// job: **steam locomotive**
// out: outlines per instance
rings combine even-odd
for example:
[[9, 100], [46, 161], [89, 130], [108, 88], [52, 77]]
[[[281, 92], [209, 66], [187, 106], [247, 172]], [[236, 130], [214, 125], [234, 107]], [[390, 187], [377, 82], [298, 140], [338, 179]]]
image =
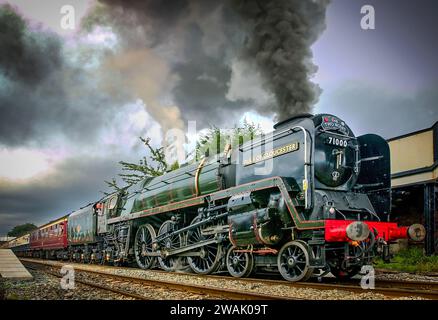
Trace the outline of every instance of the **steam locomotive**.
[[418, 241], [424, 240], [425, 231], [422, 225], [416, 224], [409, 227], [400, 227], [390, 221], [391, 196], [389, 147], [384, 139], [372, 133], [356, 137], [346, 123], [337, 117], [329, 114], [310, 115], [304, 114], [276, 124], [272, 133], [260, 136], [233, 149], [228, 145], [223, 152], [157, 177], [146, 179], [120, 193], [113, 194], [35, 231], [30, 236], [28, 254], [47, 258], [70, 259], [78, 262], [119, 264], [133, 262], [143, 269], [159, 267], [165, 270], [189, 269], [198, 274], [208, 274], [224, 270], [234, 277], [244, 277], [261, 270], [278, 270], [287, 281], [305, 281], [313, 275], [322, 275], [329, 272], [339, 277], [350, 277], [360, 272], [362, 266], [370, 264], [377, 254], [387, 261], [390, 257], [390, 244], [403, 237]]

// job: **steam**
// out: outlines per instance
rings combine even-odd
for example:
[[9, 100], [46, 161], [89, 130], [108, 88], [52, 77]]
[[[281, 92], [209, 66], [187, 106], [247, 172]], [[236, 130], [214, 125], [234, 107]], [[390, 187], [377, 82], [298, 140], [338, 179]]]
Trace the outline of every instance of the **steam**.
[[[215, 1], [197, 0], [136, 0], [132, 1], [112, 0], [100, 0], [100, 4], [85, 21], [84, 26], [89, 28], [95, 25], [110, 25], [119, 36], [122, 43], [120, 52], [122, 56], [133, 50], [149, 49], [160, 59], [166, 74], [166, 88], [158, 88], [159, 95], [167, 97], [173, 102], [171, 107], [163, 106], [158, 98], [146, 93], [141, 75], [127, 81], [140, 97], [146, 98], [148, 111], [166, 128], [169, 121], [181, 123], [185, 120], [197, 120], [201, 126], [229, 124], [231, 120], [250, 108], [263, 115], [275, 114], [277, 119], [281, 120], [297, 113], [309, 112], [318, 99], [321, 89], [309, 80], [317, 69], [311, 62], [312, 57], [311, 46], [325, 28], [325, 12], [329, 0], [280, 0], [272, 1], [238, 0]], [[127, 66], [128, 74], [132, 68]], [[145, 60], [145, 69], [149, 65]]]
[[171, 82], [171, 75], [167, 64], [151, 50], [145, 49], [132, 49], [107, 58], [102, 68], [103, 72], [108, 73], [103, 78], [111, 77], [110, 73], [116, 76], [122, 74], [123, 84], [117, 83], [117, 87], [110, 89], [117, 92], [117, 88], [123, 85], [131, 94], [134, 97], [140, 98], [146, 105], [150, 115], [161, 124], [163, 132], [173, 128], [183, 129], [184, 125], [179, 108], [176, 106], [163, 104], [160, 100], [166, 90], [169, 82]]

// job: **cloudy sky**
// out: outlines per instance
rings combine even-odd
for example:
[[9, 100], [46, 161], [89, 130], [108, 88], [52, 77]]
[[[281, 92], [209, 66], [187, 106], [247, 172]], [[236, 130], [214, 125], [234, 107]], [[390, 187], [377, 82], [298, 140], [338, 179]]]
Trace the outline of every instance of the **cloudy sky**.
[[[252, 6], [230, 7], [214, 1], [177, 0], [169, 1], [132, 1], [129, 6], [118, 0], [46, 0], [42, 3], [29, 0], [0, 1], [0, 195], [0, 236], [18, 224], [28, 222], [39, 224], [63, 215], [101, 197], [105, 182], [118, 174], [118, 160], [137, 161], [144, 153], [137, 136], [150, 136], [154, 145], [160, 145], [165, 131], [173, 128], [188, 130], [187, 121], [195, 121], [198, 131], [214, 124], [225, 127], [241, 122], [245, 118], [260, 124], [268, 132], [276, 120], [296, 111], [329, 112], [345, 119], [356, 134], [374, 132], [387, 138], [428, 127], [438, 120], [438, 55], [437, 28], [434, 17], [438, 9], [437, 1], [379, 0], [322, 0], [309, 6], [290, 0], [292, 8], [312, 24], [302, 26], [301, 38], [286, 37], [284, 48], [294, 52], [270, 60], [265, 53], [271, 47], [261, 37], [272, 31], [266, 23], [254, 32], [250, 27]], [[361, 29], [361, 7], [366, 4], [375, 6], [375, 30]], [[67, 4], [72, 5], [75, 14], [74, 29], [63, 29], [61, 8]], [[286, 64], [279, 72], [271, 66], [282, 63], [290, 57], [301, 63]]]

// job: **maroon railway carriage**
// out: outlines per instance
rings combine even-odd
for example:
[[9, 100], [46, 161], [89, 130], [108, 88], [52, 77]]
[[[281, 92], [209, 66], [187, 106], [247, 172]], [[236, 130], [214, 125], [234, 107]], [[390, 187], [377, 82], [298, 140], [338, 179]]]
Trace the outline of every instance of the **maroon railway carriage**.
[[32, 257], [45, 258], [47, 259], [52, 258], [58, 258], [64, 255], [67, 250], [68, 245], [67, 236], [67, 217], [64, 217], [57, 220], [42, 226], [35, 230], [31, 232], [30, 239], [30, 245], [31, 253]]

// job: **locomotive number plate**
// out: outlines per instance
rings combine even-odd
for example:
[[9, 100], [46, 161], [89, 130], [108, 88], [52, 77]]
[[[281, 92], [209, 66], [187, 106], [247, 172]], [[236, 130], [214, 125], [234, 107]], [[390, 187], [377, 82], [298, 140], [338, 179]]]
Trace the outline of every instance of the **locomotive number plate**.
[[347, 147], [348, 143], [349, 142], [345, 139], [337, 138], [329, 136], [325, 141], [326, 144], [342, 147]]
[[243, 165], [246, 166], [262, 161], [282, 155], [291, 152], [297, 151], [299, 148], [299, 143], [297, 140], [296, 142], [285, 145], [282, 146], [272, 150], [264, 152], [255, 156], [250, 158], [243, 161]]

